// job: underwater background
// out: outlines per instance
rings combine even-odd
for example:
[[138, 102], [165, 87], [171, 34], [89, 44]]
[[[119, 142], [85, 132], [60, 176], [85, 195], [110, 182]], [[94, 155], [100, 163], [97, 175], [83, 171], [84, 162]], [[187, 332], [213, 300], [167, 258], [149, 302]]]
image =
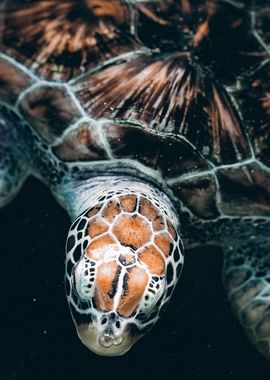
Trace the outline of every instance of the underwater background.
[[186, 254], [186, 260], [183, 272], [170, 304], [163, 316], [153, 330], [136, 344], [124, 357], [99, 357], [89, 351], [82, 344], [76, 334], [65, 297], [63, 280], [64, 276], [65, 242], [70, 223], [68, 215], [56, 202], [45, 186], [34, 179], [30, 178], [14, 201], [0, 211], [0, 246], [1, 254], [0, 277], [1, 281], [0, 294], [1, 298], [0, 325], [0, 380], [110, 380], [188, 379], [221, 380], [225, 379], [266, 380], [270, 379], [270, 365], [248, 342], [240, 326], [232, 314], [223, 289], [221, 279], [222, 255], [217, 248], [195, 250]]

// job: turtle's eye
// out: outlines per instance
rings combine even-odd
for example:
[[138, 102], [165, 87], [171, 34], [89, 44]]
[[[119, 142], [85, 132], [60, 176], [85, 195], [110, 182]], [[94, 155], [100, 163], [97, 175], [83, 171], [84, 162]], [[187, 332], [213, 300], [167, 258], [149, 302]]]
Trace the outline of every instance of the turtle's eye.
[[76, 228], [71, 228], [68, 240], [77, 241], [77, 245], [68, 252], [67, 273], [69, 284], [69, 290], [68, 299], [79, 336], [85, 345], [95, 352], [104, 355], [120, 355], [127, 351], [157, 320], [160, 308], [168, 301], [180, 272], [183, 260], [180, 242], [176, 229], [166, 216], [162, 214], [150, 200], [142, 196], [138, 199], [134, 194], [124, 198], [120, 196], [98, 205], [90, 209], [75, 222]]

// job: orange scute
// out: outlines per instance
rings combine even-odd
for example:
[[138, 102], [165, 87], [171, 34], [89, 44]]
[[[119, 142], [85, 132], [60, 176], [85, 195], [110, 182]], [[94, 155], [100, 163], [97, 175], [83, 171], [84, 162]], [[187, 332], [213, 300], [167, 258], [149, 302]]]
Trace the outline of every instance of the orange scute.
[[101, 264], [97, 270], [96, 279], [95, 295], [94, 297], [97, 309], [104, 311], [109, 311], [113, 309], [113, 297], [109, 295], [113, 286], [113, 282], [117, 274], [117, 264], [114, 260], [113, 262]]
[[100, 235], [108, 230], [108, 226], [99, 219], [98, 218], [94, 218], [94, 219], [90, 221], [89, 226], [89, 234], [91, 238], [93, 238], [99, 235]]
[[120, 203], [124, 211], [128, 212], [132, 212], [135, 211], [136, 206], [137, 202], [137, 197], [138, 196], [129, 194], [130, 195], [123, 195], [119, 197]]
[[141, 299], [148, 283], [148, 276], [145, 271], [145, 270], [139, 267], [135, 266], [128, 271], [128, 283], [127, 290], [123, 291], [117, 310], [119, 314], [125, 317], [129, 317], [136, 309], [139, 305]]
[[153, 219], [153, 227], [155, 231], [159, 231], [163, 229], [164, 227], [164, 220], [162, 216], [163, 215], [159, 215], [154, 221]]
[[136, 249], [142, 246], [146, 243], [150, 241], [151, 236], [151, 232], [150, 228], [147, 223], [141, 217], [137, 216], [132, 216], [124, 215], [116, 223], [113, 228], [113, 232], [116, 237], [122, 245], [126, 246], [130, 246], [135, 249]]
[[163, 229], [164, 227], [164, 220], [162, 216], [157, 207], [152, 204], [148, 199], [144, 198], [142, 198], [140, 202], [140, 205], [139, 212], [149, 220], [152, 221], [153, 228], [155, 231], [159, 231]]
[[159, 213], [157, 208], [147, 199], [146, 198], [142, 198], [140, 202], [140, 205], [139, 212], [148, 219], [151, 220], [153, 220], [157, 218]]
[[100, 210], [102, 205], [100, 204], [98, 204], [96, 205], [90, 209], [87, 215], [89, 218], [97, 214], [99, 210]]
[[165, 270], [165, 262], [163, 257], [162, 256], [154, 246], [151, 245], [147, 247], [141, 252], [140, 252], [138, 256], [140, 261], [142, 261], [146, 265], [148, 269], [151, 273], [152, 274], [160, 276], [160, 275], [164, 274]]
[[90, 258], [91, 258], [97, 261], [102, 260], [103, 260], [104, 256], [104, 253], [96, 252], [95, 251], [95, 250], [100, 249], [108, 245], [116, 244], [116, 243], [112, 236], [108, 234], [106, 235], [96, 239], [89, 244], [86, 255]]
[[170, 252], [171, 253], [173, 245], [171, 239], [167, 233], [163, 233], [156, 236], [154, 242], [155, 240], [155, 244], [158, 246], [165, 256], [169, 256]]
[[115, 217], [120, 213], [120, 207], [118, 203], [114, 200], [110, 200], [108, 203], [108, 205], [103, 209], [102, 216], [110, 223], [112, 223], [113, 222]]

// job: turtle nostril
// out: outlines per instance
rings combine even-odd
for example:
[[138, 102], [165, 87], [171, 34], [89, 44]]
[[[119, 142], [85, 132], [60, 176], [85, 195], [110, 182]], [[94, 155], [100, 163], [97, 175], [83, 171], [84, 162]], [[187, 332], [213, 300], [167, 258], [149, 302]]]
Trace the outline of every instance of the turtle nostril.
[[106, 333], [100, 337], [99, 340], [99, 344], [104, 347], [107, 348], [111, 347], [112, 345], [117, 346], [122, 344], [123, 340], [123, 336], [119, 335], [117, 336], [113, 336], [107, 333]]
[[106, 348], [108, 348], [112, 346], [113, 342], [113, 338], [112, 336], [108, 334], [105, 334], [99, 338], [99, 341], [100, 345]]
[[123, 336], [120, 335], [120, 336], [115, 337], [113, 343], [115, 346], [120, 345], [122, 344], [123, 340]]

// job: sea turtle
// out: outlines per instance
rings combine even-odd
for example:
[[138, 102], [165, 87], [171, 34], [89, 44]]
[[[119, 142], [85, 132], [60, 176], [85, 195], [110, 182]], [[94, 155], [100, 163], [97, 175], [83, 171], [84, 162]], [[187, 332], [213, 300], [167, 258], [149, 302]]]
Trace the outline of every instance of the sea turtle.
[[82, 342], [95, 353], [106, 355], [122, 355], [155, 324], [172, 294], [183, 267], [184, 249], [216, 244], [224, 251], [223, 281], [233, 309], [249, 338], [266, 357], [270, 359], [270, 123], [270, 9], [266, 1], [217, 0], [112, 0], [7, 0], [1, 6], [0, 98], [0, 205], [4, 206], [13, 198], [29, 175], [35, 176], [48, 185], [58, 201], [66, 208], [72, 220], [66, 247], [66, 294], [76, 328]]

